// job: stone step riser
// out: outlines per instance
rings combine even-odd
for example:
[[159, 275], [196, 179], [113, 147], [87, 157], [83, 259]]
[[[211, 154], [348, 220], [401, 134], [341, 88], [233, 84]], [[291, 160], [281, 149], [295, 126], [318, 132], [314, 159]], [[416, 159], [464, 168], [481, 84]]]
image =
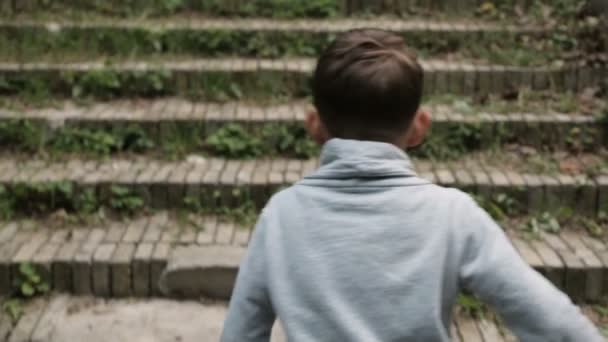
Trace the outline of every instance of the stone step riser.
[[[54, 342], [77, 341], [97, 342], [120, 341], [193, 342], [199, 342], [204, 335], [204, 341], [220, 341], [222, 331], [228, 310], [228, 303], [223, 301], [210, 303], [198, 300], [180, 301], [161, 299], [134, 299], [112, 300], [87, 296], [77, 297], [62, 295], [53, 295], [48, 298], [37, 298], [24, 305], [22, 318], [13, 326], [7, 314], [0, 317], [0, 339], [12, 341], [37, 341]], [[512, 342], [518, 340], [493, 311], [483, 308], [473, 308], [469, 305], [456, 305], [451, 315], [450, 336], [452, 342]], [[580, 309], [600, 330], [605, 332], [606, 326], [605, 320], [599, 309], [584, 304]], [[283, 325], [279, 320], [273, 327], [269, 342], [287, 342], [288, 338]], [[192, 323], [194, 317], [197, 324]]]
[[[471, 136], [455, 135], [457, 130], [465, 127], [477, 136], [475, 146], [469, 146], [471, 151], [493, 148], [507, 144], [519, 144], [542, 149], [565, 150], [577, 145], [584, 145], [585, 151], [593, 151], [608, 144], [608, 129], [602, 121], [593, 118], [562, 115], [508, 115], [466, 116], [456, 115], [452, 117], [438, 114], [433, 116], [433, 125], [428, 139], [442, 140], [448, 138], [452, 142], [456, 140], [469, 141]], [[47, 119], [39, 117], [22, 115], [17, 113], [0, 117], [0, 124], [24, 120], [22, 129], [29, 129], [33, 126], [37, 127], [40, 134], [40, 145], [43, 149], [54, 138], [69, 130], [81, 130], [111, 134], [127, 127], [138, 132], [142, 132], [153, 142], [155, 150], [162, 149], [166, 141], [174, 141], [176, 136], [191, 137], [197, 141], [203, 140], [229, 125], [237, 125], [253, 136], [259, 136], [265, 127], [283, 127], [295, 131], [303, 127], [304, 111], [283, 119], [241, 119], [228, 116], [205, 119], [204, 115], [187, 119], [154, 118], [140, 119], [119, 117], [117, 113], [108, 117], [96, 119], [88, 118]], [[300, 136], [301, 141], [309, 140], [306, 136]], [[168, 112], [159, 115], [172, 115]]]
[[[241, 240], [211, 241], [210, 231], [180, 230], [151, 225], [145, 220], [140, 223], [83, 230], [18, 230], [0, 244], [0, 294], [9, 294], [11, 281], [18, 277], [18, 266], [23, 263], [31, 263], [55, 291], [104, 297], [146, 297], [167, 295], [192, 298], [209, 297], [228, 300], [249, 236], [248, 230], [237, 230]], [[529, 264], [578, 302], [596, 302], [608, 293], [605, 281], [608, 277], [608, 251], [605, 242], [572, 232], [563, 232], [558, 235], [544, 235], [538, 240], [525, 240], [508, 232], [515, 247]], [[184, 264], [184, 255], [189, 257], [188, 262]], [[215, 234], [226, 236], [226, 232]]]
[[[315, 62], [311, 60], [258, 61], [254, 60], [211, 61], [203, 60], [192, 63], [138, 64], [134, 63], [110, 66], [95, 64], [54, 65], [41, 63], [35, 64], [0, 64], [0, 75], [9, 86], [8, 94], [24, 94], [27, 90], [24, 83], [48, 88], [50, 94], [59, 97], [79, 96], [105, 98], [144, 96], [182, 95], [193, 97], [198, 100], [221, 101], [237, 99], [269, 100], [303, 98], [310, 96], [310, 76]], [[532, 68], [481, 66], [428, 62], [423, 64], [425, 71], [425, 95], [441, 94], [470, 95], [498, 94], [524, 88], [536, 90], [572, 91], [578, 92], [588, 87], [597, 86], [608, 77], [608, 69], [583, 66]], [[98, 78], [112, 79], [111, 86], [95, 82]]]
[[[162, 2], [141, 0], [125, 2], [117, 0], [102, 4], [61, 0], [46, 1], [38, 0], [5, 0], [0, 7], [0, 13], [5, 15], [44, 10], [50, 7], [78, 10], [93, 11], [102, 14], [136, 15], [142, 13], [159, 15], [177, 11], [197, 12], [208, 15], [249, 16], [282, 16], [325, 17], [333, 15], [352, 15], [373, 13], [384, 14], [407, 14], [414, 10], [423, 11], [472, 12], [484, 1], [476, 0], [402, 0], [398, 1], [382, 0], [342, 0], [328, 1], [326, 5], [308, 6], [302, 6], [304, 2], [290, 4], [272, 3], [256, 1], [238, 0], [215, 2], [211, 5], [192, 0], [183, 1], [180, 7], [174, 9], [166, 7]], [[528, 0], [518, 0], [512, 3], [528, 7], [532, 2]], [[299, 10], [294, 13], [289, 6], [295, 7]], [[256, 9], [252, 12], [248, 9], [248, 5]]]
[[524, 35], [539, 40], [546, 39], [549, 34], [541, 29], [475, 25], [433, 23], [407, 24], [396, 22], [375, 21], [356, 23], [308, 23], [260, 21], [235, 25], [231, 21], [209, 23], [203, 20], [200, 25], [166, 26], [161, 23], [137, 26], [127, 22], [119, 22], [111, 24], [72, 24], [0, 23], [0, 41], [8, 42], [8, 47], [1, 54], [17, 61], [32, 61], [40, 57], [60, 61], [70, 58], [86, 59], [100, 56], [127, 57], [157, 55], [179, 55], [205, 57], [238, 56], [245, 57], [281, 57], [285, 56], [316, 57], [337, 34], [357, 27], [376, 27], [388, 29], [403, 36], [409, 47], [428, 57], [472, 49], [481, 51], [499, 42], [502, 48], [520, 47], [529, 50], [519, 39]]
[[[187, 101], [174, 98], [167, 98], [156, 101], [117, 101], [89, 106], [75, 107], [70, 101], [56, 108], [12, 110], [0, 110], [0, 129], [4, 124], [4, 130], [22, 136], [24, 140], [37, 140], [37, 146], [46, 147], [56, 139], [75, 131], [84, 131], [120, 137], [126, 129], [142, 135], [153, 142], [156, 149], [163, 147], [170, 141], [192, 142], [193, 152], [200, 152], [200, 142], [217, 132], [235, 126], [251, 138], [261, 138], [263, 142], [274, 144], [275, 139], [267, 140], [273, 131], [285, 131], [302, 143], [309, 142], [303, 124], [308, 111], [312, 110], [312, 104], [307, 101], [264, 106], [233, 102], [223, 104]], [[554, 109], [553, 103], [533, 102], [525, 106], [514, 102], [512, 111], [505, 114], [506, 108], [499, 109], [501, 113], [492, 113], [482, 107], [478, 108], [463, 99], [462, 106], [435, 104], [432, 98], [421, 106], [431, 113], [433, 123], [427, 142], [453, 142], [467, 148], [461, 152], [489, 149], [506, 144], [517, 144], [531, 146], [544, 150], [560, 150], [593, 151], [608, 143], [608, 132], [599, 108], [594, 116], [574, 113], [574, 109]], [[6, 147], [11, 148], [19, 145], [20, 141], [11, 141]], [[536, 112], [521, 113], [516, 110], [523, 107]], [[289, 153], [282, 153], [283, 157], [291, 157]], [[568, 110], [569, 114], [557, 112]], [[423, 155], [414, 155], [418, 157], [430, 157]], [[501, 105], [509, 106], [508, 102]]]
[[[314, 163], [294, 160], [271, 162], [227, 162], [224, 167], [220, 162], [208, 167], [194, 166], [188, 163], [159, 165], [145, 164], [129, 169], [119, 163], [96, 167], [94, 162], [76, 166], [68, 163], [63, 169], [38, 165], [39, 169], [11, 167], [1, 170], [0, 183], [5, 189], [5, 198], [13, 198], [18, 193], [34, 193], [44, 184], [55, 184], [59, 182], [71, 184], [75, 195], [91, 191], [98, 204], [111, 203], [114, 197], [112, 189], [116, 187], [127, 189], [147, 206], [155, 209], [188, 207], [186, 200], [194, 200], [204, 208], [209, 209], [233, 208], [249, 204], [261, 209], [273, 193], [292, 184], [314, 169]], [[546, 175], [521, 174], [513, 172], [471, 170], [444, 167], [431, 171], [422, 171], [419, 176], [440, 185], [458, 188], [490, 200], [500, 194], [509, 195], [523, 211], [532, 213], [569, 208], [578, 213], [593, 215], [605, 210], [608, 202], [608, 176], [603, 175], [588, 177], [584, 175], [572, 176], [564, 174]], [[47, 198], [55, 198], [49, 192]]]
[[[154, 145], [150, 148], [134, 152], [139, 153], [163, 153], [168, 141], [182, 141], [187, 148], [186, 153], [202, 153], [223, 157], [231, 157], [201, 146], [201, 142], [221, 130], [236, 125], [241, 128], [251, 137], [260, 137], [263, 143], [269, 129], [284, 129], [292, 133], [296, 143], [314, 145], [304, 131], [303, 112], [281, 119], [239, 119], [230, 114], [225, 118], [218, 117], [206, 119], [204, 115], [187, 119], [170, 119], [172, 114], [163, 112], [158, 119], [151, 117], [144, 119], [125, 119], [120, 117], [52, 119], [23, 115], [16, 113], [0, 117], [0, 124], [15, 125], [18, 121], [23, 133], [31, 145], [32, 138], [39, 140], [36, 144], [41, 150], [53, 151], [53, 141], [73, 132], [86, 132], [119, 137], [125, 129], [141, 134]], [[582, 149], [588, 152], [597, 150], [608, 144], [608, 129], [604, 123], [591, 117], [559, 115], [551, 116], [529, 115], [459, 116], [451, 117], [438, 114], [433, 116], [433, 125], [426, 139], [432, 144], [436, 141], [447, 141], [467, 149], [457, 153], [487, 150], [511, 144], [523, 145], [543, 150], [565, 150]], [[20, 151], [14, 141], [4, 147], [0, 142], [0, 150]], [[413, 157], [430, 158], [426, 151], [412, 151]], [[280, 157], [292, 157], [295, 152], [291, 149], [278, 152]], [[270, 158], [274, 149], [269, 145], [266, 152]], [[36, 136], [32, 136], [32, 127], [36, 127]], [[469, 134], [458, 133], [464, 130]], [[16, 128], [11, 133], [18, 133]], [[312, 151], [306, 153], [317, 154]]]

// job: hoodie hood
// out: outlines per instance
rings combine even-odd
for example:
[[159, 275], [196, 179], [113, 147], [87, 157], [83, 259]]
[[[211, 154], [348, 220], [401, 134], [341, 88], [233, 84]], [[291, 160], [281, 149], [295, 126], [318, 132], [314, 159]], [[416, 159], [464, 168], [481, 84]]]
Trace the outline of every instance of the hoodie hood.
[[386, 180], [387, 185], [396, 186], [403, 182], [421, 181], [416, 175], [412, 162], [406, 153], [394, 145], [380, 142], [337, 139], [332, 139], [323, 146], [320, 162], [321, 166], [317, 171], [303, 180], [302, 184], [308, 185], [321, 184], [326, 186], [331, 185], [332, 181], [339, 182], [348, 182], [353, 185], [357, 183], [372, 180], [379, 181]]

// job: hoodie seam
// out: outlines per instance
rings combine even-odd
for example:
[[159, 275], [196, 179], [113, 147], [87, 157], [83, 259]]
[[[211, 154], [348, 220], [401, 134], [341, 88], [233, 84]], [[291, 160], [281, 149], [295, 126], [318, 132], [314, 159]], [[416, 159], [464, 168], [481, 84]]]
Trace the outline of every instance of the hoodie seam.
[[401, 185], [347, 185], [334, 185], [322, 184], [316, 185], [304, 183], [298, 183], [294, 185], [296, 186], [300, 185], [303, 186], [317, 187], [332, 188], [388, 188], [405, 187], [424, 186], [433, 185], [433, 183], [430, 182], [426, 183], [417, 184]]

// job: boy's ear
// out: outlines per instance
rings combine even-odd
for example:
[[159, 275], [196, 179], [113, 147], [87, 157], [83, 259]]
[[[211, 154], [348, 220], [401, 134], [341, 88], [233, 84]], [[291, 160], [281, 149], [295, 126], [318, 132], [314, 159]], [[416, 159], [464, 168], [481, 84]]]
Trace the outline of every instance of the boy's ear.
[[318, 112], [316, 110], [312, 110], [307, 113], [306, 117], [306, 121], [305, 123], [308, 133], [313, 140], [320, 145], [323, 145], [329, 138], [327, 131], [319, 116]]
[[431, 125], [431, 116], [429, 112], [421, 109], [416, 113], [415, 117], [412, 122], [409, 133], [406, 139], [407, 148], [416, 147], [422, 144], [424, 140]]

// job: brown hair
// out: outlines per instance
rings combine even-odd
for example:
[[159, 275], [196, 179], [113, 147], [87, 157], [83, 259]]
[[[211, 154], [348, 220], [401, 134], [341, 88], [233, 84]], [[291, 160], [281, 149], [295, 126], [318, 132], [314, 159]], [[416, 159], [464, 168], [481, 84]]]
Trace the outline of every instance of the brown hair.
[[393, 142], [406, 132], [420, 105], [423, 85], [423, 69], [417, 61], [416, 55], [409, 50], [401, 37], [385, 31], [373, 29], [362, 29], [350, 31], [339, 36], [320, 56], [313, 78], [312, 85], [315, 106], [330, 135], [337, 138]]

